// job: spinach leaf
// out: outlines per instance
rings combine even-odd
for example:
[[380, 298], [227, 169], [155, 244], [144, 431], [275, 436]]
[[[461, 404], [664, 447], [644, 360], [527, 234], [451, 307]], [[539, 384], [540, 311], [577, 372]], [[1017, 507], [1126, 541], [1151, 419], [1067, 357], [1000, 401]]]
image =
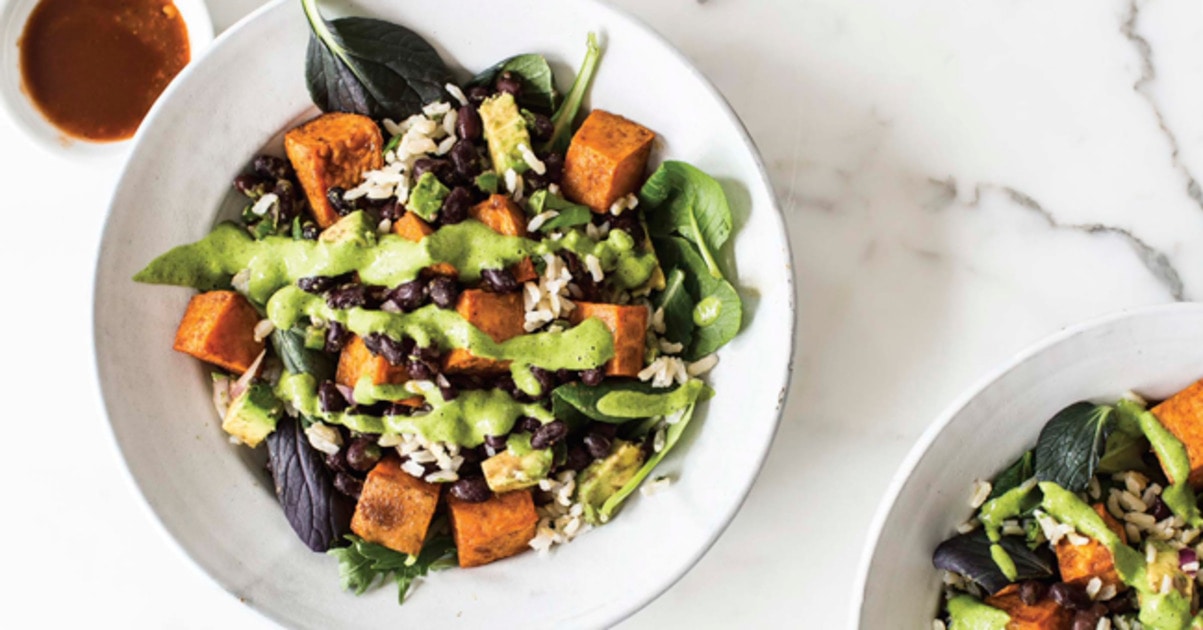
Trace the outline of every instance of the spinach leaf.
[[717, 350], [731, 340], [739, 331], [742, 318], [742, 303], [733, 286], [723, 278], [710, 275], [702, 259], [689, 242], [679, 237], [653, 238], [654, 246], [658, 257], [666, 269], [678, 268], [685, 272], [684, 283], [691, 300], [695, 301], [694, 314], [696, 324], [697, 301], [703, 296], [709, 307], [705, 324], [694, 328], [692, 342], [687, 346], [684, 356], [690, 360], [696, 360]]
[[303, 329], [295, 328], [290, 330], [275, 329], [270, 337], [275, 352], [281, 359], [288, 371], [293, 374], [310, 374], [318, 383], [334, 378], [335, 364], [333, 359], [323, 352], [306, 347], [305, 341], [306, 337]]
[[589, 33], [587, 40], [587, 53], [567, 96], [552, 117], [554, 129], [552, 136], [541, 148], [543, 152], [554, 152], [563, 154], [568, 148], [574, 128], [574, 123], [601, 57], [601, 49], [594, 33]]
[[514, 56], [502, 61], [479, 73], [468, 82], [465, 87], [482, 86], [492, 86], [498, 75], [507, 71], [522, 78], [523, 89], [517, 98], [519, 105], [549, 113], [555, 111], [560, 96], [557, 92], [552, 71], [543, 54], [529, 53]]
[[295, 532], [311, 550], [320, 552], [327, 551], [348, 532], [355, 503], [334, 489], [333, 474], [325, 465], [323, 455], [310, 445], [299, 420], [285, 416], [278, 421], [276, 430], [267, 436], [269, 462], [277, 494], [287, 519]]
[[710, 275], [717, 279], [723, 277], [714, 255], [730, 236], [733, 223], [732, 215], [725, 194], [717, 180], [693, 166], [680, 161], [670, 161], [662, 163], [642, 186], [639, 194], [641, 203], [645, 206], [650, 230], [653, 236], [664, 237], [675, 233], [686, 238], [698, 248]]
[[1080, 492], [1086, 489], [1090, 479], [1095, 473], [1106, 442], [1115, 424], [1112, 407], [1084, 402], [1078, 402], [1067, 407], [1056, 414], [1042, 429], [1035, 451], [1035, 474], [1040, 481], [1051, 481], [1072, 492]]
[[591, 222], [593, 214], [589, 208], [569, 201], [544, 189], [538, 191], [531, 195], [527, 202], [528, 213], [535, 215], [551, 210], [559, 211], [559, 215], [545, 222], [540, 226], [539, 231], [546, 232], [552, 229], [571, 227]]
[[679, 419], [673, 424], [668, 425], [666, 432], [664, 447], [658, 452], [653, 454], [627, 483], [605, 501], [598, 512], [601, 521], [606, 523], [630, 494], [634, 492], [678, 442], [692, 418], [696, 405], [696, 401], [684, 409]]
[[[933, 564], [936, 568], [964, 575], [984, 588], [989, 594], [994, 594], [1011, 583], [995, 563], [990, 551], [991, 543], [984, 530], [980, 528], [972, 532], [956, 536], [941, 543], [933, 553]], [[1034, 579], [1045, 579], [1056, 575], [1056, 561], [1048, 547], [1043, 545], [1033, 552], [1017, 537], [1005, 536], [998, 542], [1014, 562], [1018, 572], [1016, 582]]]
[[598, 411], [597, 402], [607, 394], [616, 391], [631, 391], [649, 394], [670, 392], [677, 388], [652, 388], [651, 383], [628, 381], [604, 381], [596, 386], [589, 386], [579, 382], [564, 384], [552, 391], [553, 416], [563, 418], [575, 412], [581, 414], [590, 419], [605, 423], [618, 424], [626, 423], [635, 418], [611, 416]]
[[350, 546], [328, 550], [329, 554], [335, 556], [339, 560], [340, 581], [343, 589], [360, 596], [374, 584], [378, 578], [385, 579], [391, 574], [398, 587], [398, 602], [403, 603], [406, 595], [414, 580], [433, 570], [440, 570], [454, 564], [456, 549], [451, 538], [447, 536], [434, 537], [426, 541], [419, 555], [415, 558], [374, 543], [367, 542], [355, 535], [347, 535]]
[[992, 490], [987, 500], [991, 500], [1000, 496], [1031, 478], [1034, 473], [1033, 461], [1034, 457], [1033, 451], [1029, 450], [1014, 463], [996, 477], [992, 483]]
[[311, 29], [306, 62], [306, 79], [312, 100], [323, 111], [353, 112], [375, 118], [389, 117], [400, 120], [420, 111], [424, 104], [442, 98], [451, 74], [435, 49], [418, 34], [402, 26], [371, 18], [351, 17], [328, 21], [321, 16], [316, 0], [302, 0], [302, 6]]
[[670, 341], [683, 344], [688, 347], [691, 343], [695, 326], [692, 315], [695, 306], [694, 301], [686, 288], [686, 273], [679, 268], [673, 268], [667, 273], [665, 288], [655, 296], [654, 303], [657, 308], [663, 309], [666, 332], [663, 336]]

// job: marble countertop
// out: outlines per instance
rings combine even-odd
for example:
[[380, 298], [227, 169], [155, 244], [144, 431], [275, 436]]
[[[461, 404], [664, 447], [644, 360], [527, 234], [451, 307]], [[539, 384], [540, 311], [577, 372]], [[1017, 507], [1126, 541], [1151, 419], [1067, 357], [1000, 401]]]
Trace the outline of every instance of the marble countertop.
[[[672, 40], [718, 85], [747, 125], [764, 156], [786, 215], [797, 273], [798, 323], [793, 385], [774, 449], [742, 511], [708, 555], [670, 591], [623, 624], [627, 627], [846, 627], [852, 623], [848, 602], [868, 524], [895, 469], [921, 431], [954, 397], [1032, 342], [1075, 322], [1119, 309], [1203, 297], [1203, 11], [1194, 0], [936, 0], [920, 3], [885, 0], [618, 0]], [[0, 251], [7, 291], [1, 317], [12, 370], [2, 392], [11, 409], [5, 429], [15, 444], [0, 460], [9, 514], [0, 525], [8, 563], [5, 616], [57, 627], [73, 621], [147, 628], [271, 627], [269, 623], [211, 583], [161, 533], [128, 483], [99, 407], [90, 355], [91, 275], [105, 209], [120, 163], [70, 163], [28, 142], [8, 119], [0, 119], [5, 209], [10, 238]], [[208, 0], [216, 28], [224, 29], [259, 4], [256, 0]]]

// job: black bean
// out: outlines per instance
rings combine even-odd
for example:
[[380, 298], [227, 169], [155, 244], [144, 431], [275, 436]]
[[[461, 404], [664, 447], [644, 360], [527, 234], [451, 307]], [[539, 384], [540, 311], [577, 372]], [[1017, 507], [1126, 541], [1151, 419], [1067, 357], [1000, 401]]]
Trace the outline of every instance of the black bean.
[[348, 332], [342, 324], [336, 321], [332, 321], [328, 323], [326, 333], [324, 351], [332, 353], [337, 353], [341, 351], [348, 337]]
[[455, 186], [444, 200], [439, 213], [439, 218], [442, 224], [446, 225], [460, 223], [468, 217], [470, 208], [473, 202], [473, 195], [470, 189], [464, 186]]
[[331, 206], [339, 216], [346, 216], [355, 210], [353, 204], [344, 198], [345, 189], [341, 187], [336, 186], [327, 189], [326, 196]]
[[385, 416], [395, 416], [399, 415], [404, 416], [412, 415], [413, 408], [408, 405], [397, 403], [393, 403], [381, 414]]
[[411, 354], [416, 358], [431, 363], [437, 363], [441, 355], [441, 353], [437, 345], [433, 345], [418, 347], [414, 347], [410, 349]]
[[507, 436], [501, 435], [500, 436], [494, 435], [489, 435], [485, 437], [485, 444], [496, 452], [499, 452], [507, 448]]
[[531, 441], [532, 448], [539, 449], [550, 448], [568, 435], [568, 425], [563, 421], [557, 419], [542, 426], [532, 434]]
[[541, 392], [538, 398], [547, 397], [556, 386], [556, 381], [554, 373], [532, 365], [530, 369], [532, 375], [538, 382], [541, 388]]
[[333, 381], [323, 381], [319, 387], [318, 395], [320, 407], [324, 412], [331, 413], [337, 413], [343, 411], [349, 406], [349, 402]]
[[414, 360], [407, 363], [407, 370], [409, 378], [413, 380], [429, 380], [433, 378], [437, 371], [423, 361]]
[[382, 457], [382, 450], [374, 441], [364, 438], [358, 438], [351, 441], [345, 450], [347, 463], [352, 469], [362, 472], [370, 471]]
[[487, 86], [472, 86], [465, 91], [465, 95], [471, 105], [478, 105], [491, 96], [492, 92]]
[[358, 307], [362, 307], [368, 304], [368, 288], [361, 284], [346, 284], [330, 290], [326, 298], [327, 305], [331, 308], [336, 309], [348, 309]]
[[613, 439], [617, 434], [618, 425], [609, 423], [595, 421], [590, 423], [587, 428], [587, 433], [594, 433], [610, 439]]
[[1083, 587], [1061, 582], [1052, 585], [1049, 589], [1049, 596], [1061, 607], [1073, 610], [1086, 610], [1090, 608], [1093, 603]]
[[363, 337], [365, 348], [374, 356], [383, 356], [389, 364], [395, 366], [404, 365], [407, 359], [407, 355], [402, 342], [394, 339], [382, 333], [373, 333]]
[[580, 373], [580, 379], [585, 385], [592, 386], [597, 386], [604, 380], [604, 370], [601, 368], [592, 368], [584, 370]]
[[543, 423], [537, 419], [532, 417], [523, 417], [518, 420], [514, 429], [515, 431], [533, 433], [542, 427]]
[[281, 179], [277, 181], [272, 192], [277, 195], [278, 200], [277, 211], [277, 215], [281, 222], [287, 222], [292, 220], [298, 213], [296, 198], [295, 188], [290, 181]]
[[476, 177], [481, 172], [479, 155], [476, 148], [470, 140], [460, 139], [451, 148], [449, 155], [454, 166], [455, 174], [465, 181], [469, 181]]
[[321, 230], [315, 223], [306, 221], [302, 226], [301, 235], [302, 239], [309, 240], [316, 240], [320, 234]]
[[412, 176], [415, 182], [426, 172], [430, 172], [434, 174], [436, 178], [442, 182], [446, 182], [450, 180], [455, 170], [453, 164], [448, 159], [430, 158], [420, 158], [414, 162], [412, 169]]
[[478, 503], [486, 501], [493, 495], [486, 481], [483, 477], [471, 477], [469, 478], [462, 478], [452, 483], [449, 491], [453, 497], [459, 500], [472, 503]]
[[560, 369], [555, 372], [556, 379], [558, 384], [567, 384], [579, 380], [579, 373], [573, 370], [565, 369]]
[[470, 105], [466, 105], [459, 108], [457, 116], [456, 127], [456, 134], [459, 138], [471, 141], [479, 139], [482, 135], [483, 131], [483, 127], [481, 119], [476, 109]]
[[442, 374], [438, 374], [435, 379], [435, 382], [440, 391], [441, 395], [445, 401], [454, 400], [458, 395], [458, 389], [450, 383], [450, 381]]
[[487, 455], [481, 447], [472, 448], [464, 447], [460, 449], [460, 456], [464, 459], [460, 468], [461, 476], [463, 476], [464, 466], [467, 465], [477, 464], [485, 459]]
[[253, 174], [246, 174], [237, 176], [233, 181], [234, 188], [247, 197], [253, 199], [257, 199], [263, 195], [267, 190], [271, 182]]
[[481, 275], [484, 285], [493, 292], [502, 294], [516, 292], [521, 289], [514, 276], [508, 269], [485, 269], [481, 271]]
[[389, 198], [380, 207], [379, 212], [381, 220], [397, 221], [402, 217], [405, 211], [404, 207], [400, 204], [396, 198]]
[[429, 284], [429, 292], [431, 300], [440, 308], [447, 309], [454, 308], [459, 295], [459, 288], [454, 280], [445, 276], [437, 276], [432, 278]]
[[427, 287], [426, 282], [416, 279], [399, 285], [391, 291], [388, 297], [391, 301], [404, 311], [412, 311], [417, 309], [424, 305], [428, 297]]
[[330, 276], [310, 276], [306, 277], [302, 277], [297, 280], [297, 286], [307, 293], [318, 294], [327, 290], [335, 284], [337, 278]]
[[535, 141], [543, 141], [549, 139], [554, 132], [554, 125], [549, 117], [543, 114], [535, 113], [533, 116], [533, 125], [531, 129], [531, 138]]
[[326, 454], [324, 458], [325, 465], [330, 469], [337, 472], [344, 472], [348, 471], [347, 462], [345, 455], [345, 450], [340, 450], [339, 452], [332, 454]]
[[347, 496], [357, 500], [359, 499], [363, 489], [363, 482], [360, 480], [344, 472], [339, 472], [335, 474], [334, 483], [335, 489]]
[[497, 92], [509, 93], [516, 98], [520, 95], [523, 87], [521, 78], [510, 71], [504, 71], [496, 78], [494, 86]]
[[1072, 630], [1095, 630], [1099, 622], [1107, 612], [1106, 606], [1099, 604], [1095, 604], [1088, 609], [1077, 612], [1074, 616], [1072, 626]]
[[1160, 521], [1171, 516], [1172, 512], [1164, 502], [1159, 495], [1155, 498], [1150, 512], [1156, 520]]
[[573, 446], [568, 449], [566, 459], [562, 467], [579, 472], [585, 468], [591, 463], [593, 459], [585, 448], [578, 446]]
[[268, 155], [259, 155], [254, 158], [253, 163], [253, 169], [256, 173], [265, 178], [274, 180], [279, 179], [288, 179], [293, 177], [293, 171], [291, 166], [286, 159]]
[[1129, 590], [1106, 602], [1109, 612], [1113, 614], [1123, 614], [1135, 610], [1136, 603], [1134, 590]]
[[550, 153], [540, 157], [544, 164], [545, 168], [544, 174], [540, 175], [532, 171], [528, 172], [524, 175], [526, 183], [530, 188], [535, 189], [545, 188], [553, 183], [558, 184], [562, 181], [563, 171], [563, 159], [561, 155], [557, 153]]
[[583, 442], [586, 449], [591, 456], [595, 459], [602, 459], [609, 455], [612, 443], [610, 439], [600, 434], [591, 432], [585, 435]]
[[1035, 605], [1044, 598], [1048, 590], [1048, 586], [1042, 582], [1034, 580], [1029, 580], [1020, 584], [1019, 589], [1019, 597], [1024, 604], [1031, 606]]

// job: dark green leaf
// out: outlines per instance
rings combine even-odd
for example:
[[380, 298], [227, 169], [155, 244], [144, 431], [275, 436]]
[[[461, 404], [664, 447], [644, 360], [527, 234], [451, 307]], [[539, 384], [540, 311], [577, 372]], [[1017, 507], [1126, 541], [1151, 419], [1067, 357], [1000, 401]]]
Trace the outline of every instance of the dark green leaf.
[[695, 360], [714, 352], [732, 339], [739, 331], [742, 318], [742, 305], [738, 295], [730, 283], [722, 278], [715, 278], [708, 273], [705, 264], [689, 242], [679, 237], [653, 239], [657, 255], [665, 268], [682, 270], [685, 274], [684, 283], [690, 298], [696, 303], [700, 296], [705, 296], [714, 307], [711, 311], [713, 317], [708, 325], [698, 327], [694, 330], [692, 342], [686, 349], [685, 358]]
[[306, 335], [303, 328], [295, 328], [290, 330], [275, 329], [270, 336], [275, 353], [280, 357], [286, 369], [293, 374], [310, 374], [319, 383], [333, 378], [335, 371], [335, 362], [330, 356], [321, 351], [313, 350], [306, 347]]
[[999, 497], [1032, 477], [1034, 473], [1034, 468], [1033, 464], [1034, 454], [1029, 450], [1014, 463], [996, 477], [992, 483], [992, 490], [987, 500]]
[[1097, 469], [1100, 473], [1109, 474], [1131, 470], [1148, 471], [1143, 456], [1150, 451], [1150, 445], [1147, 439], [1141, 434], [1134, 435], [1117, 429], [1108, 436], [1103, 453], [1098, 463]]
[[653, 301], [656, 307], [663, 309], [666, 333], [662, 335], [670, 341], [683, 344], [688, 347], [692, 341], [695, 325], [692, 316], [695, 304], [686, 287], [686, 273], [679, 268], [673, 268], [667, 273], [665, 288], [655, 296]]
[[630, 494], [634, 492], [678, 442], [692, 418], [696, 407], [696, 402], [688, 405], [682, 412], [681, 417], [674, 423], [667, 426], [664, 446], [660, 451], [655, 453], [647, 460], [636, 474], [614, 494], [607, 499], [598, 512], [603, 521], [608, 520]]
[[316, 0], [303, 0], [302, 5], [311, 28], [306, 65], [306, 78], [312, 100], [321, 110], [359, 113], [374, 118], [389, 117], [400, 120], [420, 111], [424, 104], [442, 98], [451, 74], [435, 49], [418, 34], [402, 26], [375, 19], [352, 17], [327, 21], [319, 13]]
[[594, 33], [589, 33], [587, 40], [587, 53], [567, 96], [552, 117], [554, 128], [552, 136], [542, 148], [542, 152], [554, 152], [563, 154], [567, 150], [574, 128], [574, 123], [601, 57], [601, 49]]
[[1072, 492], [1080, 492], [1086, 489], [1090, 479], [1094, 475], [1108, 437], [1114, 426], [1113, 408], [1085, 402], [1079, 402], [1071, 405], [1056, 414], [1042, 429], [1035, 451], [1035, 470], [1037, 478], [1042, 481], [1051, 481]]
[[588, 208], [581, 206], [575, 206], [560, 211], [559, 215], [543, 223], [538, 230], [541, 232], [547, 232], [554, 229], [561, 229], [583, 225], [591, 222], [592, 218], [592, 213]]
[[668, 161], [660, 165], [644, 184], [640, 191], [640, 201], [644, 208], [652, 235], [661, 237], [677, 234], [692, 242], [700, 252], [710, 275], [716, 278], [723, 278], [714, 255], [728, 239], [732, 231], [733, 219], [725, 194], [717, 181], [702, 171], [684, 162]]
[[[965, 576], [980, 585], [990, 594], [994, 594], [1011, 583], [995, 563], [990, 550], [991, 542], [984, 531], [980, 528], [970, 533], [956, 536], [941, 543], [934, 552], [933, 563], [936, 568], [953, 572]], [[1056, 574], [1056, 561], [1046, 544], [1035, 551], [1029, 549], [1019, 537], [1003, 536], [999, 543], [1015, 563], [1018, 573], [1016, 581], [1051, 578]]]
[[480, 86], [492, 86], [498, 75], [507, 70], [522, 79], [523, 88], [517, 99], [520, 105], [548, 113], [555, 111], [559, 101], [559, 95], [555, 87], [554, 76], [548, 63], [542, 54], [530, 53], [511, 57], [481, 72], [468, 82], [465, 87]]

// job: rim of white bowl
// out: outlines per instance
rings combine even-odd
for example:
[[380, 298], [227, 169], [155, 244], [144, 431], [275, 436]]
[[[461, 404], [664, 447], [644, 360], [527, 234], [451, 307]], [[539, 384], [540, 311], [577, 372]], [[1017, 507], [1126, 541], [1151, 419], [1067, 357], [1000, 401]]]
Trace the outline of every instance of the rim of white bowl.
[[[789, 362], [782, 377], [769, 438], [757, 454], [755, 468], [747, 484], [729, 510], [722, 516], [721, 524], [687, 561], [643, 597], [636, 600], [626, 610], [617, 610], [605, 625], [612, 626], [639, 612], [678, 582], [703, 558], [726, 530], [740, 510], [759, 477], [778, 433], [794, 371], [793, 356], [796, 345], [797, 315], [792, 246], [780, 203], [758, 147], [728, 99], [690, 59], [657, 30], [630, 12], [603, 0], [571, 0], [607, 11], [626, 21], [658, 42], [687, 69], [718, 102], [750, 152], [782, 237], [786, 256], [787, 305], [789, 328]], [[99, 307], [95, 298], [101, 252], [109, 230], [109, 220], [114, 210], [111, 201], [105, 213], [105, 222], [96, 253], [96, 273], [93, 277], [93, 325], [91, 329], [94, 373], [111, 443], [120, 455], [123, 477], [139, 498], [141, 507], [155, 525], [155, 529], [170, 542], [169, 546], [193, 568], [233, 597], [238, 596], [213, 576], [175, 538], [149, 503], [141, 485], [125, 463], [125, 454], [112, 423], [108, 421], [108, 405], [100, 374], [100, 358], [96, 350], [96, 312]], [[132, 151], [141, 141], [144, 129], [157, 117], [161, 107], [190, 76], [196, 64], [190, 62], [156, 101], [129, 145]], [[289, 0], [272, 0], [244, 17], [213, 40], [207, 49], [216, 51], [250, 23]], [[276, 623], [285, 622], [254, 603], [248, 603], [248, 607], [261, 617]], [[117, 182], [122, 181], [130, 167], [128, 160], [122, 167]]]
[[1025, 362], [1066, 340], [1091, 330], [1123, 319], [1147, 316], [1163, 312], [1196, 310], [1203, 313], [1203, 303], [1174, 302], [1170, 303], [1128, 308], [1091, 318], [1068, 326], [1028, 346], [991, 371], [960, 395], [925, 429], [896, 470], [871, 522], [859, 562], [855, 581], [848, 627], [854, 629], [859, 627], [866, 602], [865, 595], [871, 565], [887, 519], [892, 512], [903, 487], [910, 478], [920, 461], [947, 426], [971, 401], [996, 382]]

